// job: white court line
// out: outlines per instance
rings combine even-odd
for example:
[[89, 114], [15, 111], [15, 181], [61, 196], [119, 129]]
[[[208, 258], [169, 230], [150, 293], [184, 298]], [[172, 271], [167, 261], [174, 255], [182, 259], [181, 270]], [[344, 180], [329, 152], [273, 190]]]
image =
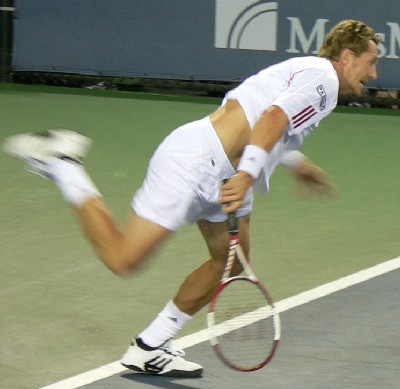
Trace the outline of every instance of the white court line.
[[[278, 312], [282, 312], [318, 299], [381, 275], [400, 268], [400, 257], [396, 258], [336, 280], [283, 300], [279, 301], [276, 305]], [[76, 389], [127, 370], [121, 365], [119, 361], [114, 362], [61, 381], [38, 389]], [[184, 349], [209, 340], [208, 330], [206, 329], [181, 338], [174, 341], [174, 346], [180, 349]]]

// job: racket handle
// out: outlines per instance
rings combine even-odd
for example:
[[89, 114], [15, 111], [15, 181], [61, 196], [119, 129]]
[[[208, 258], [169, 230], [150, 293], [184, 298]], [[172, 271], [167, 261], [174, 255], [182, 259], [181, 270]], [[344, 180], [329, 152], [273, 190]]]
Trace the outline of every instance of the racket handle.
[[228, 218], [227, 220], [228, 224], [228, 228], [230, 235], [237, 235], [239, 231], [238, 225], [238, 221], [235, 212], [233, 212], [228, 214]]
[[[227, 218], [228, 226], [228, 230], [231, 236], [232, 235], [237, 235], [239, 231], [238, 225], [238, 221], [235, 212], [233, 212], [228, 214], [228, 220]], [[228, 179], [223, 179], [222, 182], [224, 184], [228, 182]]]

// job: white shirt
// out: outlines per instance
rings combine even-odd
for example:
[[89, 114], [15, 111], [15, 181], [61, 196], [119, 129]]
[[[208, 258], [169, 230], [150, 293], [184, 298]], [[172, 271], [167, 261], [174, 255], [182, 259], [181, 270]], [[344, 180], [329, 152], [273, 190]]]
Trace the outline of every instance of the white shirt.
[[337, 104], [339, 84], [337, 75], [330, 61], [324, 58], [314, 57], [313, 56], [293, 58], [269, 67], [246, 79], [238, 86], [227, 93], [222, 105], [231, 99], [237, 100], [243, 109], [251, 129], [253, 128], [258, 119], [265, 110], [272, 105], [279, 106], [286, 115], [289, 122], [284, 134], [269, 153], [267, 163], [255, 186], [264, 191], [268, 191], [268, 181], [283, 155], [290, 151], [298, 149], [306, 136], [310, 134], [318, 125], [321, 120], [330, 114]]

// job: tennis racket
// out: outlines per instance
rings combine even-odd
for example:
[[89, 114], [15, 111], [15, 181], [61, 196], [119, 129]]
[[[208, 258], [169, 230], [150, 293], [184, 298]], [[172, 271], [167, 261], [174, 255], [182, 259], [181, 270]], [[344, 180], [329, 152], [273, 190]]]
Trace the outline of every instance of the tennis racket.
[[[239, 236], [238, 221], [235, 214], [228, 214], [228, 223], [230, 238], [229, 249], [225, 268], [220, 283], [215, 292], [210, 303], [207, 318], [210, 342], [217, 355], [226, 365], [235, 370], [248, 372], [261, 369], [271, 361], [279, 344], [281, 331], [279, 315], [275, 309], [273, 301], [267, 290], [256, 277], [245, 256], [239, 242]], [[230, 273], [236, 256], [239, 260], [246, 275], [230, 277]]]

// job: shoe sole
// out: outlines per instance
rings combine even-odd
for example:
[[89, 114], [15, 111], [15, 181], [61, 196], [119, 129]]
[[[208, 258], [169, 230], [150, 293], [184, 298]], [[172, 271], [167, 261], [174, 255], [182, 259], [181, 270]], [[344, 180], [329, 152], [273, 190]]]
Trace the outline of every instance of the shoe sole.
[[193, 371], [189, 371], [171, 370], [164, 373], [150, 372], [145, 371], [138, 367], [134, 365], [129, 365], [122, 363], [121, 363], [123, 366], [138, 373], [146, 375], [160, 376], [171, 377], [190, 377], [192, 378], [197, 377], [201, 377], [202, 375], [202, 369], [198, 369]]

